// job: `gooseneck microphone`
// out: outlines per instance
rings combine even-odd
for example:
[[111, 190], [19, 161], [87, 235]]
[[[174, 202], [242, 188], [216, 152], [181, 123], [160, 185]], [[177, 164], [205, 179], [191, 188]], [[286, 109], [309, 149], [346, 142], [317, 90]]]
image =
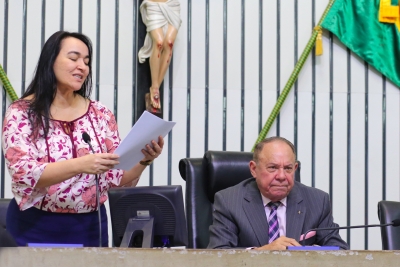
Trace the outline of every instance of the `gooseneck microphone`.
[[87, 132], [83, 132], [82, 134], [82, 138], [84, 141], [84, 142], [88, 144], [91, 149], [92, 153], [95, 154], [94, 150], [91, 144], [91, 139], [88, 133]]
[[[102, 247], [102, 233], [101, 220], [100, 201], [99, 179], [98, 174], [97, 173], [96, 175], [95, 173], [96, 189], [96, 203], [98, 212], [99, 226], [99, 247]], [[88, 144], [93, 154], [95, 154], [95, 152], [91, 144], [91, 139], [88, 133], [87, 132], [83, 132], [82, 134], [82, 138], [84, 141], [84, 142]]]
[[334, 227], [322, 228], [316, 228], [308, 230], [303, 236], [304, 236], [304, 239], [299, 242], [303, 242], [304, 245], [308, 233], [312, 232], [311, 231], [330, 230], [350, 229], [357, 228], [361, 228], [378, 227], [382, 227], [391, 226], [395, 227], [400, 226], [400, 219], [396, 219], [391, 222], [392, 223], [382, 224], [363, 225], [353, 226]]

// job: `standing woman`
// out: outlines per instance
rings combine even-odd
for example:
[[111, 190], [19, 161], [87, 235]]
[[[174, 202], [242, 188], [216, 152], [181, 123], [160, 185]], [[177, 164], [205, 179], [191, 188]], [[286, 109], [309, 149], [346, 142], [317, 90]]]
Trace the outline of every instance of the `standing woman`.
[[150, 111], [154, 113], [159, 113], [161, 108], [160, 93], [159, 88], [163, 80], [171, 59], [174, 42], [181, 24], [180, 13], [180, 4], [178, 0], [144, 0], [141, 5], [140, 8], [142, 19], [147, 28], [147, 35], [146, 35], [143, 47], [139, 50], [138, 57], [140, 63], [144, 63], [145, 59], [150, 57], [151, 84], [150, 91], [150, 95], [146, 94], [146, 107], [151, 107]]
[[[111, 111], [98, 101], [90, 100], [92, 75], [92, 46], [90, 40], [83, 34], [60, 31], [53, 34], [46, 42], [42, 50], [33, 79], [22, 98], [11, 104], [6, 113], [3, 126], [2, 142], [6, 164], [12, 178], [12, 190], [14, 197], [9, 206], [7, 216], [7, 228], [19, 246], [24, 246], [28, 243], [47, 243], [80, 244], [87, 246], [99, 246], [99, 227], [96, 196], [96, 187], [95, 176], [99, 177], [101, 220], [102, 230], [102, 246], [108, 246], [107, 219], [104, 203], [107, 199], [108, 188], [119, 186], [136, 186], [142, 172], [149, 163], [160, 155], [163, 145], [163, 138], [159, 137], [158, 141], [146, 146], [142, 151], [144, 155], [143, 160], [128, 171], [113, 168], [118, 162], [118, 155], [112, 154], [120, 142], [117, 124], [114, 116]], [[89, 134], [95, 155], [81, 137], [84, 132]]]

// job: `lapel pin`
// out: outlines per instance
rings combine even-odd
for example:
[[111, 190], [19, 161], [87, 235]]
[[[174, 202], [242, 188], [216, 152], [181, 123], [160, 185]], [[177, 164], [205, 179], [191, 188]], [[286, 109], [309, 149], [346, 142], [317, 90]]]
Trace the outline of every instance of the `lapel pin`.
[[298, 214], [301, 214], [301, 211], [298, 211]]

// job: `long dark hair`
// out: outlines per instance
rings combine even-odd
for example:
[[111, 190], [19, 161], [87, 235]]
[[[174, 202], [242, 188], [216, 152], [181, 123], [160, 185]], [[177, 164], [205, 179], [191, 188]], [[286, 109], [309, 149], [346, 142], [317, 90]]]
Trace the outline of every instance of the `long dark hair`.
[[90, 97], [92, 90], [92, 44], [89, 38], [83, 34], [74, 32], [58, 31], [49, 38], [43, 46], [35, 72], [34, 77], [26, 91], [21, 98], [23, 98], [34, 95], [33, 99], [31, 100], [28, 113], [33, 129], [34, 136], [37, 137], [37, 135], [42, 123], [42, 117], [44, 120], [44, 135], [47, 136], [49, 128], [50, 108], [51, 105], [54, 100], [57, 90], [57, 81], [53, 67], [56, 59], [61, 49], [61, 42], [68, 37], [72, 37], [80, 40], [87, 46], [89, 54], [89, 63], [88, 61], [89, 73], [80, 90], [73, 92], [86, 98]]

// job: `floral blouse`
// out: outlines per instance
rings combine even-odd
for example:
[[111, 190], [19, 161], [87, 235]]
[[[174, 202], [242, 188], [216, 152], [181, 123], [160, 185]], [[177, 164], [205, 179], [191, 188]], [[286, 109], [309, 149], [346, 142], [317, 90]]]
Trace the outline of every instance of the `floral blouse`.
[[[95, 153], [107, 152], [112, 153], [118, 146], [120, 142], [117, 124], [114, 116], [108, 108], [96, 101], [91, 101], [87, 111], [84, 115], [72, 121], [49, 120], [49, 132], [45, 140], [43, 128], [39, 130], [38, 138], [33, 139], [31, 122], [28, 117], [29, 101], [19, 100], [10, 105], [6, 113], [3, 125], [2, 143], [6, 163], [12, 179], [12, 191], [20, 209], [24, 210], [33, 206], [46, 211], [65, 213], [84, 213], [96, 210], [96, 188], [95, 175], [82, 173], [60, 183], [44, 188], [34, 188], [48, 163], [66, 160], [92, 153], [90, 147], [82, 140], [82, 133], [87, 132], [91, 138], [91, 143]], [[99, 175], [99, 186], [101, 194], [100, 202], [104, 203], [107, 199], [107, 192], [110, 187], [119, 186], [124, 170], [113, 169]]]

